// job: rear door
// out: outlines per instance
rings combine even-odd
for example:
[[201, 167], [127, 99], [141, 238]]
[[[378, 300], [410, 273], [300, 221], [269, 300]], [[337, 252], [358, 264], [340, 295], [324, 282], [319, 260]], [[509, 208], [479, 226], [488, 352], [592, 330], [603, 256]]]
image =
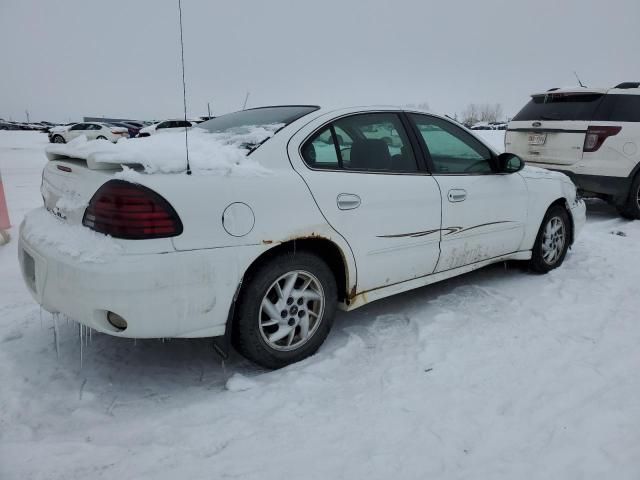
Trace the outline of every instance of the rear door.
[[441, 202], [437, 183], [419, 164], [405, 125], [399, 113], [386, 111], [352, 114], [323, 125], [319, 121], [315, 131], [301, 132], [289, 142], [289, 154], [296, 169], [305, 180], [320, 209], [330, 225], [346, 239], [353, 251], [357, 267], [357, 289], [358, 293], [432, 274], [439, 258]]
[[605, 94], [598, 92], [549, 92], [539, 95], [534, 95], [527, 105], [517, 114], [509, 124], [505, 140], [505, 150], [516, 154], [526, 161], [541, 164], [560, 165], [572, 165], [581, 159], [586, 132], [590, 121]]

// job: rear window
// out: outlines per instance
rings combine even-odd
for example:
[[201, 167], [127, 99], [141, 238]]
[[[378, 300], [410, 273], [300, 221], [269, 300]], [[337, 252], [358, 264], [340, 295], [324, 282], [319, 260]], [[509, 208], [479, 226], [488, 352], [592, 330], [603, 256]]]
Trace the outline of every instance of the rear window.
[[584, 94], [550, 93], [546, 95], [534, 96], [525, 106], [513, 119], [513, 121], [552, 120], [570, 120], [587, 121], [591, 120], [598, 106], [604, 95], [595, 93]]
[[276, 107], [268, 107], [244, 110], [220, 116], [199, 124], [198, 127], [206, 129], [213, 133], [223, 132], [244, 127], [272, 125], [277, 124], [281, 124], [285, 126], [302, 117], [320, 108], [316, 106], [278, 106]]

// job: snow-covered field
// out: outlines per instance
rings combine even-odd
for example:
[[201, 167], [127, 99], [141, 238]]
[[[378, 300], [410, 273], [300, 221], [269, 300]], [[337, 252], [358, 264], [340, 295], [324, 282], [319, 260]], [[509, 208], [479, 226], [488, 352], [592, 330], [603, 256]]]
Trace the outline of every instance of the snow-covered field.
[[[12, 229], [13, 241], [0, 249], [0, 479], [216, 479], [221, 478], [294, 479], [639, 479], [640, 473], [640, 223], [621, 220], [611, 208], [597, 201], [589, 204], [588, 223], [562, 267], [543, 277], [513, 267], [495, 266], [370, 305], [349, 314], [339, 314], [332, 333], [318, 355], [277, 372], [262, 371], [236, 355], [223, 366], [206, 340], [135, 341], [94, 334], [80, 343], [77, 324], [58, 319], [57, 353], [53, 317], [36, 306], [22, 283], [17, 262], [17, 226]], [[28, 210], [41, 205], [39, 186], [47, 135], [29, 132], [0, 132], [0, 165], [12, 221], [16, 226]]]

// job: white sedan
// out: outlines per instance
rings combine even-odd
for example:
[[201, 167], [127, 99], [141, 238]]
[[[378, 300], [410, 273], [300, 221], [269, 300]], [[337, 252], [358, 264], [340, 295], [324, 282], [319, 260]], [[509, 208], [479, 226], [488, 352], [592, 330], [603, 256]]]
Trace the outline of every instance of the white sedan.
[[50, 139], [51, 143], [67, 143], [76, 138], [83, 135], [89, 140], [108, 140], [114, 143], [121, 138], [128, 138], [129, 134], [127, 129], [122, 127], [117, 127], [102, 123], [91, 122], [79, 123], [67, 128], [60, 128], [51, 132]]
[[[525, 260], [535, 272], [545, 273], [561, 265], [585, 218], [585, 206], [572, 182], [563, 174], [527, 167], [515, 154], [499, 154], [464, 128], [440, 116], [387, 107], [332, 110], [311, 106], [281, 106], [246, 110], [215, 118], [194, 129], [192, 162], [204, 162], [211, 154], [199, 155], [208, 136], [221, 142], [220, 156], [228, 154], [236, 131], [248, 130], [234, 150], [232, 168], [220, 174], [200, 174], [201, 163], [192, 165], [192, 175], [185, 175], [181, 137], [176, 135], [177, 170], [172, 173], [146, 173], [120, 169], [122, 164], [146, 164], [137, 142], [134, 158], [113, 164], [115, 151], [71, 154], [56, 146], [44, 171], [42, 189], [45, 207], [27, 215], [21, 227], [19, 254], [24, 279], [37, 302], [50, 312], [60, 312], [102, 333], [129, 338], [176, 337], [214, 337], [224, 353], [228, 341], [246, 357], [268, 368], [278, 368], [312, 355], [328, 336], [336, 308], [351, 310], [378, 299], [443, 280], [504, 260]], [[163, 152], [155, 149], [148, 157], [153, 159]], [[136, 141], [113, 146], [125, 148]]]
[[181, 128], [191, 128], [195, 123], [190, 121], [180, 120], [165, 120], [165, 121], [150, 125], [141, 129], [138, 134], [138, 137], [146, 137], [158, 133], [170, 131]]

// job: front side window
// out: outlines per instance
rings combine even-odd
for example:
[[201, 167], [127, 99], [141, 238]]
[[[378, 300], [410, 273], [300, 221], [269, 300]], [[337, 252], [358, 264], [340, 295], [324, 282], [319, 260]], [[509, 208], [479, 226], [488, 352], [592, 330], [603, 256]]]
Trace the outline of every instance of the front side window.
[[447, 121], [434, 117], [416, 114], [409, 114], [415, 124], [427, 148], [433, 167], [433, 174], [481, 174], [492, 173], [491, 160], [492, 156], [489, 149], [467, 132]]
[[167, 121], [163, 122], [162, 122], [157, 125], [156, 129], [161, 129], [168, 128], [171, 124], [173, 122]]
[[416, 160], [406, 132], [398, 115], [394, 113], [368, 113], [349, 116], [337, 120], [320, 130], [305, 143], [302, 149], [303, 159], [311, 168], [382, 172], [417, 172]]
[[84, 124], [76, 124], [70, 128], [70, 131], [85, 130], [86, 125]]

